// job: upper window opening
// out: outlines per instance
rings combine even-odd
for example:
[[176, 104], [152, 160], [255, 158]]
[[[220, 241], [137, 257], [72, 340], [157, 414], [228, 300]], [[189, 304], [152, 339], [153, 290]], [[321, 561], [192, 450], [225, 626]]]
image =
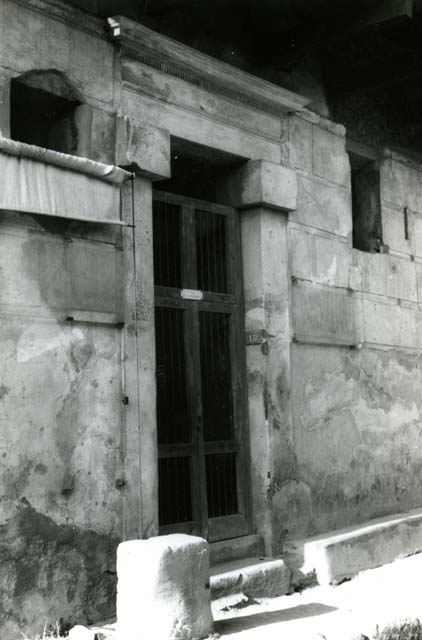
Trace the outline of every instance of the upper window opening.
[[14, 79], [11, 84], [11, 138], [23, 142], [60, 152], [77, 155], [78, 147], [78, 130], [75, 119], [75, 113], [81, 103], [75, 91], [61, 73], [54, 71], [34, 71]]
[[349, 156], [351, 168], [352, 196], [353, 240], [353, 247], [359, 250], [369, 252], [380, 252], [383, 246], [382, 229], [379, 165], [373, 154], [349, 149]]

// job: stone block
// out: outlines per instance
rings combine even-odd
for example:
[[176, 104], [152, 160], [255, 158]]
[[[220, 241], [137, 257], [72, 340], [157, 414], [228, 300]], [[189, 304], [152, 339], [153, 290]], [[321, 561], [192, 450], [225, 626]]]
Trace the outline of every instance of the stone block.
[[96, 633], [93, 631], [82, 625], [76, 625], [70, 630], [68, 636], [69, 640], [96, 640]]
[[394, 256], [388, 255], [386, 259], [387, 275], [387, 295], [392, 297], [415, 302], [417, 298], [416, 271], [415, 262]]
[[169, 178], [171, 174], [170, 165], [170, 132], [148, 125], [142, 125], [131, 118], [126, 116], [119, 116], [116, 123], [116, 165], [132, 168], [134, 171], [154, 180]]
[[411, 512], [376, 520], [369, 521], [360, 525], [338, 532], [327, 533], [295, 544], [295, 548], [302, 548], [304, 561], [303, 569], [304, 573], [315, 569], [319, 584], [326, 585], [340, 582], [345, 579], [349, 579], [361, 571], [371, 569], [418, 552], [422, 550], [422, 515], [421, 511], [416, 510]]
[[181, 81], [179, 78], [126, 58], [122, 60], [122, 79], [125, 86], [133, 88], [133, 96], [141, 92], [150, 96], [155, 96], [160, 102], [175, 106], [186, 114], [199, 113], [206, 119], [217, 121], [242, 130], [275, 140], [280, 139], [280, 114], [271, 114], [256, 110], [244, 104], [203, 89], [196, 84]]
[[363, 299], [364, 326], [365, 342], [376, 344], [381, 344], [391, 346], [417, 348], [417, 334], [416, 325], [417, 321], [415, 309], [392, 303], [368, 296]]
[[139, 122], [148, 123], [155, 127], [169, 131], [171, 135], [198, 144], [208, 147], [235, 155], [240, 159], [264, 159], [272, 162], [279, 163], [281, 159], [281, 152], [280, 139], [275, 140], [251, 133], [217, 120], [211, 120], [200, 113], [192, 112], [162, 101], [158, 101], [152, 97], [131, 91], [123, 86], [121, 111]]
[[297, 209], [290, 215], [290, 219], [310, 226], [318, 229], [325, 230], [338, 235], [346, 236], [352, 232], [352, 220], [351, 197], [350, 192], [345, 189], [325, 183], [317, 179], [306, 177], [302, 175], [298, 175], [298, 190]]
[[297, 200], [297, 181], [295, 171], [284, 166], [263, 160], [253, 160], [240, 167], [223, 184], [221, 188], [221, 196], [224, 201], [238, 208], [265, 207], [285, 211], [290, 211], [296, 208]]
[[289, 163], [294, 167], [311, 173], [313, 166], [312, 148], [313, 144], [313, 125], [298, 117], [292, 115], [289, 119]]
[[296, 277], [311, 280], [313, 279], [314, 247], [315, 243], [315, 235], [307, 232], [305, 230], [296, 228], [290, 228], [289, 239], [289, 253], [291, 261], [291, 274]]
[[392, 250], [407, 254], [414, 254], [414, 216], [410, 210], [408, 213], [408, 233], [409, 237], [406, 241], [405, 234], [405, 218], [403, 209], [394, 209], [384, 205], [382, 208], [382, 218], [383, 240], [386, 245]]
[[416, 214], [413, 217], [414, 242], [414, 251], [416, 256], [422, 257], [422, 215]]
[[230, 561], [213, 567], [210, 583], [213, 600], [238, 593], [243, 593], [249, 597], [274, 597], [286, 594], [289, 590], [291, 572], [282, 559], [272, 559], [244, 558], [246, 559]]
[[[74, 240], [70, 245], [68, 254], [70, 289], [69, 302], [71, 310], [92, 311], [107, 313], [113, 313], [117, 311], [120, 299], [119, 262], [122, 253], [116, 250], [114, 246], [100, 243], [92, 243]], [[87, 279], [87, 274], [91, 275]]]
[[406, 163], [400, 162], [393, 158], [384, 158], [381, 162], [380, 166], [381, 180], [381, 195], [382, 199], [401, 208], [406, 206], [415, 211], [422, 212], [422, 171], [416, 167]]
[[231, 560], [241, 559], [249, 557], [259, 557], [264, 555], [264, 542], [261, 536], [253, 534], [210, 543], [210, 561], [211, 565], [216, 565]]
[[[65, 309], [66, 273], [65, 275], [64, 243], [53, 236], [33, 234], [28, 236], [16, 234], [16, 228], [13, 233], [5, 233], [2, 228], [0, 235], [0, 272], [2, 276], [2, 285], [0, 289], [0, 303], [20, 307], [30, 306], [39, 307], [44, 305], [50, 308]], [[49, 259], [44, 259], [47, 254]]]
[[315, 239], [316, 247], [316, 277], [319, 282], [326, 284], [343, 287], [348, 287], [350, 259], [350, 249], [345, 241], [331, 237], [325, 237], [317, 235]]
[[355, 345], [362, 341], [360, 297], [343, 289], [323, 288], [317, 285], [310, 285], [302, 283], [292, 286], [293, 310], [293, 324], [296, 337], [299, 341], [303, 340], [308, 342]]
[[417, 296], [418, 302], [422, 302], [422, 262], [415, 262], [416, 273], [417, 291]]
[[407, 182], [407, 169], [405, 165], [396, 162], [389, 158], [383, 158], [380, 163], [380, 173], [381, 199], [400, 207], [406, 206], [406, 196], [405, 189]]
[[90, 157], [94, 160], [108, 164], [114, 164], [115, 160], [115, 115], [97, 108], [92, 108], [92, 114], [90, 148]]
[[321, 127], [313, 126], [313, 169], [315, 175], [326, 179], [346, 187], [350, 187], [350, 165], [348, 155], [345, 149], [345, 138], [337, 135]]
[[351, 254], [351, 259], [349, 267], [349, 281], [348, 286], [355, 291], [361, 291], [362, 287], [362, 279], [361, 252], [355, 249], [352, 249]]
[[204, 638], [212, 633], [213, 623], [210, 602], [209, 573], [209, 554], [207, 542], [201, 538], [180, 534], [174, 534], [142, 540], [136, 540], [120, 543], [117, 553], [117, 636], [118, 640], [140, 640], [153, 634], [154, 640], [192, 640], [196, 638]]
[[92, 129], [93, 111], [91, 107], [86, 104], [81, 104], [75, 109], [74, 116], [74, 121], [78, 132], [77, 139], [77, 155], [82, 157], [91, 158]]
[[360, 253], [362, 280], [362, 291], [382, 295], [386, 295], [386, 255], [384, 254], [361, 252]]

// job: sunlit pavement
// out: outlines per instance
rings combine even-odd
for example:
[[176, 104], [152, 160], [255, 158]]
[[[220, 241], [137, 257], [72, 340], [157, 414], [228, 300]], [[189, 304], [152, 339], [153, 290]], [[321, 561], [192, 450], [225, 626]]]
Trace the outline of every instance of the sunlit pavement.
[[315, 639], [338, 640], [346, 640], [364, 635], [370, 638], [374, 635], [377, 625], [381, 628], [390, 623], [405, 619], [422, 618], [422, 554], [418, 554], [372, 570], [363, 572], [352, 580], [335, 587], [314, 587], [292, 595], [275, 598], [255, 599], [256, 604], [245, 605], [246, 598], [236, 607], [229, 606], [237, 603], [235, 598], [226, 602], [217, 601], [212, 604], [215, 622], [215, 631], [223, 637], [246, 640], [250, 638], [277, 638], [277, 640], [311, 640]]

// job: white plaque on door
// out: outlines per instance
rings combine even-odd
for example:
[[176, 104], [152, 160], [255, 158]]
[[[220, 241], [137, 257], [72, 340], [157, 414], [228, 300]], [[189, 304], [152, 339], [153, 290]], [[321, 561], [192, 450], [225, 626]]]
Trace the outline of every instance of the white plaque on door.
[[203, 292], [200, 290], [186, 289], [182, 289], [181, 292], [181, 296], [183, 299], [192, 300], [198, 301], [203, 299]]

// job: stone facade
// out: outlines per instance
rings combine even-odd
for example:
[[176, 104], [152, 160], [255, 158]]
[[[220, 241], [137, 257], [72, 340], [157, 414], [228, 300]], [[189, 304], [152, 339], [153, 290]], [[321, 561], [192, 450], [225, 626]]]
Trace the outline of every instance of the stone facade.
[[[4, 137], [10, 135], [10, 81], [29, 72], [53, 69], [65, 75], [86, 111], [79, 111], [80, 153], [100, 162], [129, 166], [137, 178], [123, 189], [122, 217], [133, 229], [74, 222], [67, 225], [18, 212], [0, 213], [0, 310], [2, 369], [0, 376], [0, 561], [0, 636], [6, 640], [42, 629], [47, 619], [87, 623], [112, 615], [115, 597], [115, 550], [119, 541], [158, 534], [152, 215], [152, 184], [170, 176], [172, 139], [183, 140], [231, 156], [244, 164], [218, 183], [219, 200], [240, 210], [246, 331], [262, 337], [244, 348], [247, 369], [252, 529], [263, 536], [267, 555], [282, 553], [285, 539], [312, 534], [420, 505], [422, 482], [419, 309], [422, 298], [422, 167], [384, 148], [379, 155], [384, 252], [363, 253], [352, 247], [351, 173], [344, 128], [305, 109], [306, 99], [222, 64], [126, 20], [107, 33], [104, 22], [52, 0], [3, 0], [0, 7], [0, 128]], [[163, 61], [171, 48], [174, 65]], [[402, 221], [406, 206], [407, 232]]]

